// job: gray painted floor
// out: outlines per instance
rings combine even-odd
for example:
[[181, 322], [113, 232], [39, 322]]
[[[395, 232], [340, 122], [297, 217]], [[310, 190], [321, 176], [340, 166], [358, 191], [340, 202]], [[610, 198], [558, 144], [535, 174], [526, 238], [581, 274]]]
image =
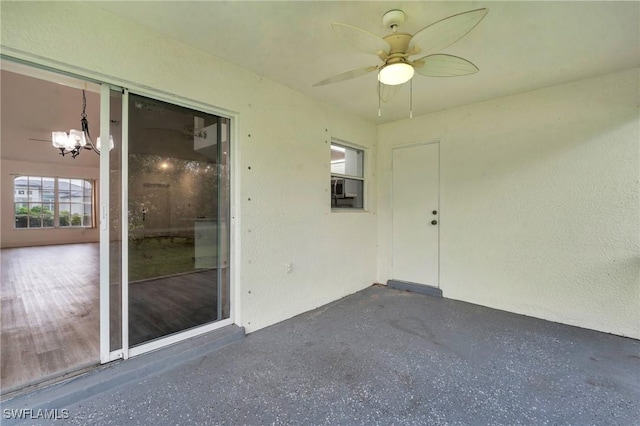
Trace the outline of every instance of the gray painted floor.
[[640, 341], [633, 340], [521, 316], [474, 305], [374, 286], [324, 307], [254, 333], [207, 356], [153, 376], [147, 376], [68, 407], [70, 418], [55, 424], [160, 424], [298, 424], [302, 425], [401, 424], [505, 424], [640, 425]]

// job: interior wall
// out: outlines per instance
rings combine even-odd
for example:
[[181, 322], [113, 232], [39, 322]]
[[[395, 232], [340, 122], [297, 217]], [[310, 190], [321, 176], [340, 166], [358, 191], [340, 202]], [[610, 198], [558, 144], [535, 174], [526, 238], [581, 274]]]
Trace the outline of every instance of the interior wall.
[[391, 146], [439, 140], [441, 148], [440, 225], [440, 286], [445, 297], [620, 335], [640, 338], [640, 272], [639, 131], [640, 69], [626, 71], [378, 126], [379, 160], [378, 281], [390, 280], [390, 180]]
[[[21, 76], [2, 70], [2, 89], [0, 93], [0, 115], [2, 124], [0, 128], [0, 248], [88, 242], [97, 242], [99, 233], [97, 229], [15, 229], [13, 178], [17, 175], [24, 175], [92, 179], [97, 180], [99, 175], [98, 162], [100, 157], [85, 149], [75, 160], [69, 156], [61, 157], [57, 149], [53, 148], [50, 141], [52, 131], [80, 127], [81, 90], [43, 80]], [[87, 114], [92, 130], [99, 128], [99, 95], [89, 91], [87, 95]], [[69, 99], [78, 100], [69, 104]]]
[[[79, 73], [139, 87], [148, 87], [209, 104], [237, 113], [237, 133], [234, 137], [236, 159], [232, 159], [236, 189], [231, 218], [237, 229], [235, 244], [236, 252], [235, 285], [236, 321], [250, 332], [314, 308], [364, 288], [375, 281], [376, 247], [376, 190], [373, 174], [375, 159], [376, 126], [362, 119], [321, 103], [231, 64], [116, 17], [85, 3], [73, 2], [4, 2], [0, 3], [2, 16], [1, 37], [3, 53], [24, 59], [37, 61]], [[366, 173], [369, 212], [331, 213], [330, 202], [330, 142], [333, 137], [365, 147], [370, 165]]]

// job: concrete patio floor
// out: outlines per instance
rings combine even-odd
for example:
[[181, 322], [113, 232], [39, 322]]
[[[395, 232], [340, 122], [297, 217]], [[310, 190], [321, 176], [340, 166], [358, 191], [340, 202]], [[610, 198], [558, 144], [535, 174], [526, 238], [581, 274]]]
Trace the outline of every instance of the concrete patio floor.
[[259, 331], [221, 349], [159, 373], [148, 375], [62, 408], [68, 409], [69, 418], [54, 424], [164, 425], [209, 424], [389, 425], [492, 424], [640, 425], [640, 341], [521, 316], [466, 303], [395, 290], [376, 285], [323, 307]]

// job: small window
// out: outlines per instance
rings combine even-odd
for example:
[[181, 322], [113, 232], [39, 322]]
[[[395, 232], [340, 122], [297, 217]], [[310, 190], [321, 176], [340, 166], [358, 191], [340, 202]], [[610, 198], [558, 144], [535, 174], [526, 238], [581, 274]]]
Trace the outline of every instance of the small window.
[[331, 147], [331, 205], [333, 209], [364, 209], [364, 151], [362, 150], [332, 142]]

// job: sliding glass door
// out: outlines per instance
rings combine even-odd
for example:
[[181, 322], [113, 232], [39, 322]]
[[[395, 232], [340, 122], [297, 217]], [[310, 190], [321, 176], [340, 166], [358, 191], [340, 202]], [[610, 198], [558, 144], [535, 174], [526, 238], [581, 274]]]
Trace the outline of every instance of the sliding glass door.
[[230, 309], [229, 280], [229, 119], [138, 95], [128, 94], [128, 105], [127, 202], [128, 252], [126, 261], [128, 280], [128, 342], [130, 347], [137, 347], [177, 333], [228, 318]]
[[[2, 219], [1, 257], [2, 326], [0, 330], [2, 350], [1, 389], [5, 393], [87, 367], [136, 355], [231, 323], [229, 237], [230, 176], [230, 118], [127, 92], [121, 87], [2, 60], [2, 118], [3, 206], [8, 206]], [[73, 146], [63, 147], [54, 135], [64, 135]], [[94, 146], [80, 144], [84, 139], [94, 142]], [[84, 135], [71, 140], [72, 134]]]

